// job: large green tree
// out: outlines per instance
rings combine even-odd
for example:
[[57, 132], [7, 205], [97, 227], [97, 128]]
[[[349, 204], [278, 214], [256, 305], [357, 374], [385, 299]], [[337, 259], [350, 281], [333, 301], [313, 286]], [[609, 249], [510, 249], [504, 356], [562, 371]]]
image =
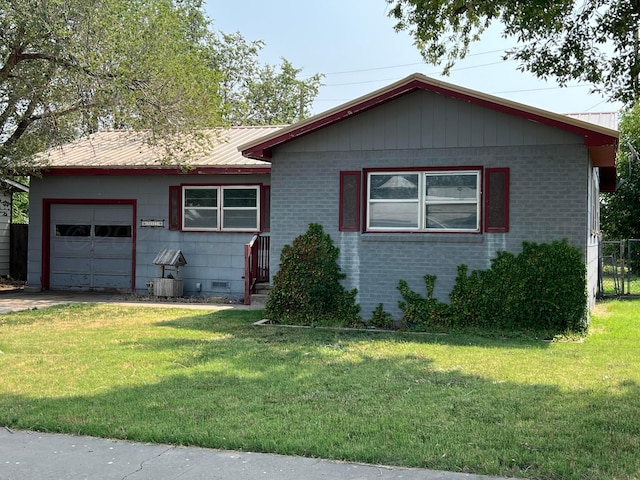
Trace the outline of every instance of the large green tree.
[[287, 59], [282, 59], [282, 64], [278, 66], [260, 64], [258, 60], [260, 51], [264, 46], [263, 41], [247, 41], [239, 32], [228, 34], [221, 32], [213, 37], [211, 47], [211, 65], [223, 74], [221, 93], [223, 99], [225, 120], [233, 125], [251, 125], [288, 124], [307, 117], [311, 114], [311, 106], [318, 93], [322, 74], [315, 74], [301, 79], [302, 69], [296, 69]]
[[640, 94], [639, 79], [640, 71], [639, 48], [640, 0], [386, 0], [390, 7], [389, 15], [397, 20], [395, 29], [409, 31], [426, 62], [444, 66], [445, 72], [468, 53], [471, 43], [479, 40], [486, 29], [495, 22], [502, 24], [502, 36], [513, 39], [514, 47], [505, 51], [505, 58], [517, 59], [521, 69], [529, 71], [541, 78], [554, 77], [561, 86], [574, 79], [590, 83], [608, 98], [629, 105], [638, 100]]
[[179, 150], [184, 155], [186, 145], [198, 145], [197, 138], [186, 137], [198, 127], [220, 125], [219, 74], [207, 64], [208, 23], [199, 0], [0, 0], [0, 175], [7, 176], [19, 172], [24, 173], [31, 164], [34, 153], [102, 128], [125, 128], [144, 133], [146, 141], [165, 146], [168, 154]]
[[640, 151], [640, 104], [635, 104], [634, 106], [623, 111], [620, 123], [620, 133], [621, 139], [617, 159], [617, 166], [619, 182], [615, 192], [602, 194], [601, 211], [602, 230], [606, 239], [617, 239], [640, 238], [640, 159], [638, 155]]

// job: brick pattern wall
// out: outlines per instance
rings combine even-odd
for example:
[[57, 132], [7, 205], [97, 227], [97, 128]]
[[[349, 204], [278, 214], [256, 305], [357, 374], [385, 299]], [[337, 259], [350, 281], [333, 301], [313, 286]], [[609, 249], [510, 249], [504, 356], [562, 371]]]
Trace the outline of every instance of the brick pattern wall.
[[[385, 150], [350, 152], [302, 152], [286, 151], [277, 153], [272, 160], [272, 275], [283, 246], [305, 231], [309, 223], [321, 223], [341, 250], [341, 267], [347, 275], [345, 287], [358, 288], [363, 317], [368, 318], [379, 301], [395, 316], [399, 316], [397, 283], [401, 279], [407, 280], [414, 290], [424, 293], [423, 275], [437, 274], [435, 295], [446, 302], [454, 284], [458, 265], [467, 264], [470, 270], [488, 268], [491, 260], [500, 249], [519, 253], [523, 241], [548, 242], [565, 238], [586, 252], [588, 221], [587, 210], [589, 163], [585, 148], [577, 144], [566, 145], [459, 148], [420, 150]], [[454, 167], [455, 166], [510, 167], [510, 232], [495, 234], [369, 234], [338, 231], [339, 171], [344, 170], [359, 170], [378, 167]]]

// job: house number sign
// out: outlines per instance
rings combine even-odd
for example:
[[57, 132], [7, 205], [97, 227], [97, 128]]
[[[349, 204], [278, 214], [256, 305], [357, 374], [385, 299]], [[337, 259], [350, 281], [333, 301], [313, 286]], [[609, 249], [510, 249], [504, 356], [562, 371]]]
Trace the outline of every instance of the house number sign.
[[163, 228], [164, 226], [164, 219], [157, 220], [155, 219], [141, 219], [141, 227], [159, 227]]

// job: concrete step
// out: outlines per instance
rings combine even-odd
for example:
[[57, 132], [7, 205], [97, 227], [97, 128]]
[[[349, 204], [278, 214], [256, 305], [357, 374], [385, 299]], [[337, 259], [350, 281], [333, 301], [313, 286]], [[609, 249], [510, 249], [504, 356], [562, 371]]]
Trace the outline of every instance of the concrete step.
[[267, 295], [271, 290], [273, 286], [267, 283], [259, 283], [255, 285], [256, 289], [256, 294], [263, 294]]
[[258, 293], [251, 295], [251, 305], [258, 306], [260, 305], [264, 306], [268, 297], [268, 294]]

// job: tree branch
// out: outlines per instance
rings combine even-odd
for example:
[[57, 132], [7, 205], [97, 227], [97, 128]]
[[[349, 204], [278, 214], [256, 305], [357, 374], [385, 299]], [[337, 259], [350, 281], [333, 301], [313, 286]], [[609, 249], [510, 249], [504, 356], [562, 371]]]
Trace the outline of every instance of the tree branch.
[[7, 61], [0, 71], [0, 82], [4, 82], [10, 75], [11, 70], [19, 63], [25, 61], [32, 61], [43, 60], [56, 65], [61, 66], [69, 70], [74, 70], [79, 71], [91, 77], [95, 78], [112, 79], [117, 78], [117, 75], [109, 73], [105, 74], [99, 74], [85, 66], [76, 63], [72, 60], [60, 58], [49, 54], [35, 52], [31, 53], [24, 53], [24, 46], [23, 45], [13, 49], [9, 55]]
[[35, 110], [36, 106], [34, 101], [30, 101], [30, 102], [25, 112], [22, 116], [21, 120], [17, 123], [17, 127], [12, 134], [7, 140], [3, 142], [2, 146], [6, 148], [6, 147], [10, 147], [18, 141], [26, 131], [29, 126], [33, 123], [32, 115]]
[[98, 106], [98, 102], [93, 102], [78, 104], [63, 110], [55, 111], [48, 111], [41, 114], [34, 115], [33, 113], [37, 106], [34, 101], [31, 101], [26, 111], [23, 115], [15, 130], [12, 134], [2, 145], [2, 147], [9, 147], [16, 143], [26, 132], [30, 125], [37, 121], [53, 118], [58, 118], [81, 110]]
[[5, 63], [0, 70], [0, 82], [4, 82], [8, 78], [11, 71], [20, 61], [24, 45], [19, 45], [21, 46], [15, 47], [11, 50]]

